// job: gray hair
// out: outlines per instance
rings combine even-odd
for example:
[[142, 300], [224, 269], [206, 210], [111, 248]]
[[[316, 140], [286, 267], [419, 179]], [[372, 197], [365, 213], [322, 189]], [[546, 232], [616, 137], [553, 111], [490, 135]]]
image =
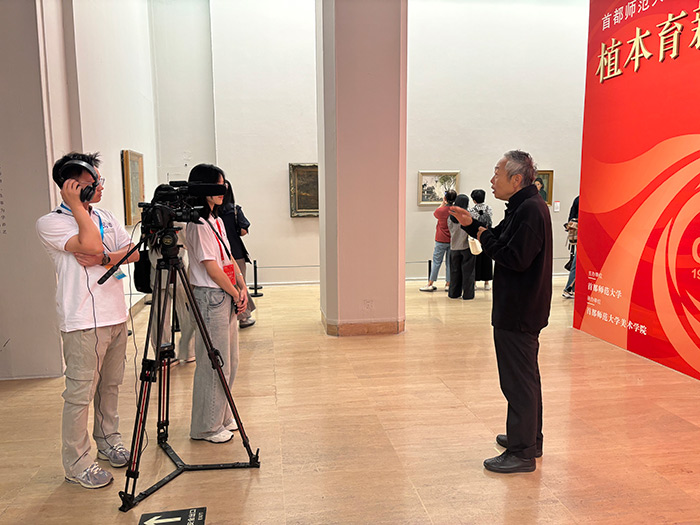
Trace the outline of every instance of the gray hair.
[[522, 174], [523, 180], [521, 187], [525, 187], [533, 184], [537, 175], [536, 169], [537, 168], [531, 156], [526, 152], [519, 150], [512, 150], [505, 153], [503, 157], [507, 160], [505, 168], [509, 181], [515, 174]]

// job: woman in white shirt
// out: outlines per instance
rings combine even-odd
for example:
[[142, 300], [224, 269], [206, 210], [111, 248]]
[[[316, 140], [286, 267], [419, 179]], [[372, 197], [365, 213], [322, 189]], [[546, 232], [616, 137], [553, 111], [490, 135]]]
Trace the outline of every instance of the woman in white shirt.
[[[186, 229], [186, 243], [190, 259], [189, 276], [196, 302], [214, 348], [220, 352], [223, 372], [228, 381], [229, 389], [233, 384], [239, 361], [237, 311], [245, 311], [247, 300], [246, 286], [240, 271], [230, 256], [230, 249], [224, 224], [218, 216], [217, 211], [223, 200], [223, 195], [199, 197], [198, 205], [202, 206], [199, 223], [188, 223]], [[194, 379], [190, 438], [197, 440], [204, 440], [215, 443], [223, 443], [229, 441], [237, 427], [216, 370], [213, 369], [201, 334], [197, 333], [195, 346], [196, 364]], [[220, 168], [209, 164], [199, 164], [192, 169], [189, 176], [189, 183], [224, 184], [224, 173]]]

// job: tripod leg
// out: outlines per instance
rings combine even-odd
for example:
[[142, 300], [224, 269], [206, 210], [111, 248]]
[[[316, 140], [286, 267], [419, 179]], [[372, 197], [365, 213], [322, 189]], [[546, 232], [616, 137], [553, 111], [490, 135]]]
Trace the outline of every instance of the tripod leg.
[[[156, 361], [159, 365], [158, 378], [159, 387], [158, 392], [158, 409], [157, 438], [159, 444], [167, 443], [168, 438], [169, 416], [170, 372], [171, 361], [175, 358], [174, 347], [174, 311], [175, 287], [173, 283], [175, 275], [172, 262], [164, 261], [159, 261], [158, 265], [160, 273], [168, 269], [162, 297], [163, 301], [161, 308], [160, 323], [158, 327], [159, 333], [158, 338], [161, 342], [156, 357]], [[171, 319], [170, 328], [170, 338], [167, 344], [162, 342], [165, 329], [165, 323], [166, 319]]]
[[[141, 368], [139, 394], [132, 438], [130, 456], [126, 476], [125, 490], [119, 493], [122, 503], [120, 510], [127, 511], [135, 505], [134, 498], [136, 487], [136, 481], [139, 475], [139, 467], [143, 448], [151, 385], [156, 379], [157, 362], [146, 358], [151, 333], [150, 329], [154, 323], [162, 324], [160, 317], [161, 312], [157, 306], [162, 300], [160, 287], [161, 275], [158, 271], [155, 278], [155, 289], [156, 297], [149, 316], [148, 330], [144, 347], [144, 355]], [[162, 330], [158, 329], [156, 340], [156, 350], [160, 344]]]
[[[221, 354], [213, 347], [211, 339], [199, 310], [180, 258], [173, 255], [159, 259], [155, 280], [153, 305], [150, 313], [140, 380], [139, 396], [132, 440], [131, 451], [126, 476], [125, 490], [118, 493], [123, 503], [118, 510], [125, 512], [185, 471], [242, 468], [260, 468], [259, 449], [253, 454], [221, 366], [222, 362]], [[167, 442], [167, 430], [169, 423], [170, 359], [174, 356], [173, 349], [174, 325], [171, 326], [171, 341], [167, 344], [162, 343], [167, 306], [174, 308], [174, 299], [177, 292], [173, 288], [172, 303], [168, 287], [171, 283], [175, 289], [178, 275], [183, 284], [183, 288], [192, 308], [196, 323], [203, 338], [213, 368], [217, 373], [232, 412], [237, 423], [249, 458], [248, 463], [222, 463], [199, 465], [186, 465]], [[159, 403], [158, 444], [176, 466], [176, 470], [147, 489], [135, 495], [141, 457], [144, 450], [145, 427], [152, 384], [160, 377]], [[151, 338], [155, 338], [155, 359], [147, 359], [147, 351]], [[168, 269], [168, 283], [165, 288], [161, 287], [164, 269]], [[171, 279], [175, 270], [175, 279]]]
[[182, 266], [177, 266], [178, 277], [183, 281], [183, 287], [192, 307], [194, 317], [198, 328], [201, 334], [209, 357], [213, 368], [216, 372], [228, 403], [239, 430], [243, 444], [249, 456], [249, 459], [252, 466], [259, 466], [259, 449], [254, 455], [250, 446], [249, 441], [229, 387], [228, 381], [222, 368], [222, 358], [219, 350], [214, 348], [208, 331], [203, 320], [202, 315], [196, 302], [194, 296], [191, 286]]

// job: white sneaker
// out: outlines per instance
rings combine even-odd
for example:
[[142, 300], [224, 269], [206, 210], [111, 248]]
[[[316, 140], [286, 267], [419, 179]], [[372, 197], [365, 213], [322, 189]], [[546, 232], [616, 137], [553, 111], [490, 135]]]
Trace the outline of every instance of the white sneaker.
[[79, 484], [83, 487], [90, 489], [95, 489], [104, 487], [108, 485], [112, 482], [113, 478], [112, 474], [98, 466], [97, 462], [95, 462], [77, 476], [72, 476], [66, 473], [65, 480], [70, 483]]
[[485, 291], [486, 290], [490, 290], [491, 288], [491, 286], [489, 282], [486, 282], [484, 286]]
[[219, 433], [203, 438], [191, 438], [194, 440], [202, 440], [207, 441], [213, 443], [225, 443], [229, 441], [233, 438], [233, 433], [226, 429], [222, 429]]
[[128, 464], [130, 456], [130, 452], [120, 443], [105, 450], [98, 450], [97, 459], [102, 460], [108, 460], [111, 466], [117, 468], [126, 466]]
[[225, 429], [231, 432], [234, 432], [238, 430], [238, 427], [236, 422], [235, 419], [230, 423], [230, 424], [225, 426]]
[[426, 292], [432, 292], [436, 290], [438, 288], [433, 285], [427, 285], [418, 289], [421, 291]]

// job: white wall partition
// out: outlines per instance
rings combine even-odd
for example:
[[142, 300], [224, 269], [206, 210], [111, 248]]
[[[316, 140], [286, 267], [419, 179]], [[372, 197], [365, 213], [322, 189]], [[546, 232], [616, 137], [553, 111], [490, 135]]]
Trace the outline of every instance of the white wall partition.
[[426, 264], [409, 264], [431, 258], [436, 222], [432, 214], [433, 208], [417, 207], [418, 170], [461, 169], [459, 191], [468, 195], [472, 189], [481, 188], [487, 192], [486, 202], [494, 208], [496, 221], [503, 217], [504, 203], [493, 198], [489, 183], [495, 164], [508, 149], [522, 149], [530, 152], [541, 169], [554, 169], [553, 200], [561, 202], [561, 213], [552, 212], [555, 256], [554, 272], [564, 272], [563, 265], [568, 256], [562, 224], [566, 221], [571, 203], [578, 193], [579, 184], [588, 8], [587, 0], [535, 1], [505, 1], [409, 0], [409, 52], [407, 178], [407, 276], [427, 276]]
[[44, 113], [42, 101], [41, 50], [36, 9], [34, 2], [0, 2], [0, 20], [12, 20], [0, 33], [0, 69], [4, 72], [0, 84], [0, 113], [2, 120], [0, 127], [0, 288], [2, 296], [0, 303], [0, 379], [60, 375], [62, 368], [55, 310], [55, 276], [52, 265], [35, 233], [35, 220], [51, 209]]
[[148, 4], [140, 0], [123, 0], [119, 2], [73, 2], [75, 34], [75, 45], [83, 151], [100, 151], [102, 155], [101, 171], [106, 180], [105, 192], [101, 206], [110, 210], [119, 218], [124, 218], [123, 194], [121, 176], [120, 151], [126, 148], [144, 154], [144, 171], [147, 175], [145, 193], [151, 195], [155, 186], [156, 154], [154, 95], [152, 79]]
[[[568, 256], [561, 225], [578, 190], [587, 17], [587, 0], [539, 1], [498, 1], [408, 0], [408, 33], [409, 51], [406, 219], [406, 276], [419, 278], [426, 275], [426, 261], [432, 254], [435, 224], [431, 208], [418, 207], [417, 170], [461, 169], [460, 192], [480, 188], [487, 190], [487, 200], [501, 219], [504, 205], [491, 196], [489, 181], [496, 161], [507, 149], [520, 148], [530, 151], [541, 168], [555, 170], [553, 199], [561, 203], [561, 212], [552, 214], [555, 237], [555, 255], [563, 264]], [[314, 218], [289, 218], [288, 162], [317, 162], [314, 86], [313, 0], [245, 2], [211, 1], [211, 8], [217, 153], [219, 163], [233, 180], [237, 198], [254, 224], [246, 244], [261, 266], [306, 266], [318, 264], [318, 221]], [[260, 279], [266, 282], [318, 280], [317, 269], [299, 268], [260, 270]], [[358, 214], [372, 214], [371, 209], [357, 209]]]
[[213, 164], [217, 161], [214, 122], [214, 93], [212, 77], [211, 43], [209, 5], [207, 1], [188, 2], [163, 0], [150, 0], [150, 11], [156, 114], [157, 144], [157, 182], [162, 183], [172, 180], [186, 180], [193, 165], [204, 162]]
[[244, 239], [252, 257], [259, 260], [259, 265], [301, 267], [261, 270], [261, 280], [269, 282], [298, 281], [319, 281], [319, 229], [317, 217], [290, 218], [288, 163], [317, 163], [316, 125], [315, 12], [315, 0], [266, 0], [258, 2], [231, 2], [224, 0], [211, 0], [213, 65], [216, 118], [216, 137], [218, 162], [232, 181], [236, 197], [252, 224], [249, 236]]

